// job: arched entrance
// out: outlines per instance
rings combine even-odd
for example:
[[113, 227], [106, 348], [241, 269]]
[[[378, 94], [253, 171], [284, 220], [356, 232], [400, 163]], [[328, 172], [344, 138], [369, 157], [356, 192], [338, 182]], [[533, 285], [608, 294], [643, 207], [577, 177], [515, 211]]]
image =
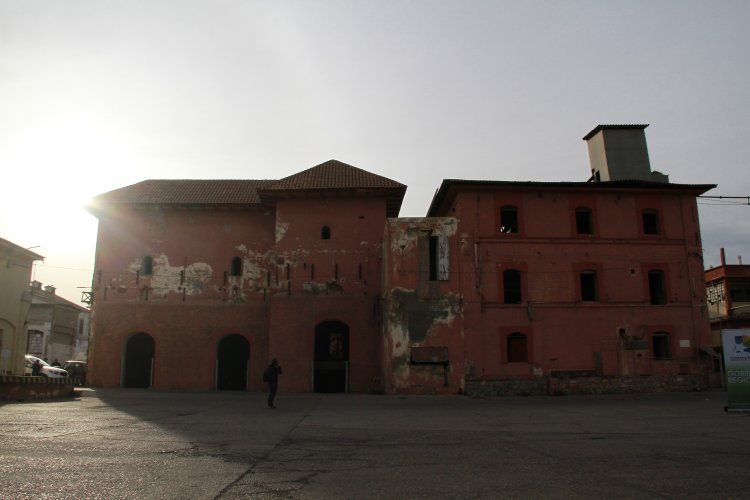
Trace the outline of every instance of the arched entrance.
[[133, 335], [126, 341], [124, 352], [123, 371], [123, 379], [122, 386], [130, 388], [146, 388], [151, 386], [153, 381], [153, 368], [155, 348], [155, 344], [153, 339], [149, 334], [141, 332]]
[[230, 334], [220, 340], [217, 347], [217, 353], [216, 386], [217, 390], [245, 390], [247, 387], [247, 377], [249, 365], [249, 354], [250, 350], [249, 343], [244, 337], [236, 334]]
[[348, 378], [349, 344], [349, 327], [344, 323], [336, 321], [325, 321], [315, 326], [315, 339], [313, 379], [313, 386], [314, 392], [334, 393], [339, 392], [347, 392]]

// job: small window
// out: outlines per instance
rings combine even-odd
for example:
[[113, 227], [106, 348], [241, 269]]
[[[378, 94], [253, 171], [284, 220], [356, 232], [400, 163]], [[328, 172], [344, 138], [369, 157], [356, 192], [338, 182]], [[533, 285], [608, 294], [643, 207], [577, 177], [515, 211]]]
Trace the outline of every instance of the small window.
[[591, 270], [586, 270], [580, 273], [580, 279], [581, 301], [598, 301], [597, 279], [597, 275], [595, 271]]
[[507, 338], [507, 362], [528, 362], [528, 348], [526, 335], [519, 333], [510, 333]]
[[500, 215], [500, 232], [505, 233], [518, 233], [519, 229], [518, 220], [518, 212], [516, 207], [512, 206], [505, 206], [501, 208]]
[[656, 235], [660, 234], [659, 220], [657, 211], [649, 209], [650, 210], [644, 210], [642, 214], [643, 230], [644, 234], [651, 235]]
[[664, 272], [660, 270], [650, 270], [648, 273], [648, 283], [649, 287], [650, 303], [655, 305], [666, 304], [667, 301], [666, 296], [666, 292]]
[[323, 226], [321, 229], [321, 239], [326, 240], [330, 240], [331, 238], [331, 231], [329, 226]]
[[670, 346], [670, 337], [668, 333], [664, 332], [657, 332], [652, 335], [652, 340], [653, 358], [656, 360], [666, 360], [671, 359]]
[[231, 262], [231, 275], [234, 276], [241, 276], [242, 274], [242, 261], [241, 257], [234, 257]]
[[429, 251], [429, 280], [434, 281], [439, 280], [444, 281], [449, 280], [448, 238], [443, 235], [430, 235], [428, 239]]
[[151, 256], [145, 256], [144, 258], [143, 256], [141, 271], [142, 275], [146, 276], [154, 274], [153, 273], [153, 260]]
[[513, 269], [509, 269], [503, 272], [503, 292], [504, 296], [503, 301], [506, 304], [519, 304], [522, 302], [521, 275], [520, 271]]
[[591, 209], [585, 207], [581, 207], [576, 209], [575, 213], [576, 221], [576, 230], [577, 234], [593, 234], [593, 224], [592, 213]]

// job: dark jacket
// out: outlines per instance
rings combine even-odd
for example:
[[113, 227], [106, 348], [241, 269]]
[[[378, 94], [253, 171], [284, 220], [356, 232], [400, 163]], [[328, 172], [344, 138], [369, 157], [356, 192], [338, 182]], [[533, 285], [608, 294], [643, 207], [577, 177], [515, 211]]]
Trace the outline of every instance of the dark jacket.
[[264, 380], [270, 384], [274, 385], [278, 384], [278, 376], [282, 373], [282, 369], [280, 365], [272, 363], [266, 369], [264, 375]]

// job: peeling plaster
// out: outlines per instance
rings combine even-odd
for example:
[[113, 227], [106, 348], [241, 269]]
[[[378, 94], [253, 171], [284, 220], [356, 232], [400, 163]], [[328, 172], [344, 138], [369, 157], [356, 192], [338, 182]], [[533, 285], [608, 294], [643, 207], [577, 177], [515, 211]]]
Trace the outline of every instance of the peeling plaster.
[[277, 222], [276, 224], [276, 228], [275, 235], [277, 245], [281, 240], [282, 240], [289, 228], [289, 223], [287, 222]]
[[[212, 268], [209, 264], [202, 262], [196, 262], [186, 266], [171, 266], [168, 258], [164, 253], [153, 259], [153, 273], [150, 278], [150, 288], [157, 294], [164, 295], [169, 292], [182, 293], [193, 295], [203, 292], [214, 274]], [[128, 266], [128, 270], [132, 273], [140, 271], [142, 263], [141, 259], [137, 259]], [[185, 273], [181, 284], [181, 273], [184, 269]]]

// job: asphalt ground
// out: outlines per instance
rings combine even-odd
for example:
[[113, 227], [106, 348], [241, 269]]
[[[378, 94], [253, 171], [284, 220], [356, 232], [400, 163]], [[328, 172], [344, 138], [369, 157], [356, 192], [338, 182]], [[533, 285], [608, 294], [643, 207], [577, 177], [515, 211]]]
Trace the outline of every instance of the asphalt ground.
[[7, 402], [0, 404], [0, 498], [104, 498], [173, 499], [296, 498], [301, 499], [388, 498], [750, 498], [747, 473], [750, 462], [750, 420], [745, 413], [725, 413], [725, 392], [612, 396], [584, 396], [475, 399], [459, 396], [415, 396], [284, 394], [283, 387], [275, 409], [267, 408], [263, 393], [227, 392], [183, 393], [133, 389], [86, 390], [81, 397], [41, 401]]

